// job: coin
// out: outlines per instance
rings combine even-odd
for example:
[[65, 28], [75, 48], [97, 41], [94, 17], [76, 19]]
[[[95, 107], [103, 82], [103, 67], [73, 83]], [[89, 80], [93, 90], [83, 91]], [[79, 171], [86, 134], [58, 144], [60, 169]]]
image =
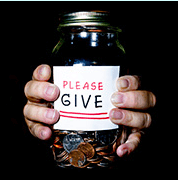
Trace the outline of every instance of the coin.
[[95, 155], [95, 151], [92, 145], [89, 143], [82, 142], [81, 144], [80, 142], [80, 144], [77, 149], [78, 149], [85, 154], [85, 156], [89, 159], [90, 159]]
[[84, 142], [81, 136], [76, 134], [69, 134], [65, 136], [63, 140], [63, 146], [65, 150], [66, 150], [69, 154], [72, 150], [77, 149], [78, 145], [82, 142]]
[[69, 160], [70, 164], [71, 164], [76, 167], [80, 167], [85, 163], [86, 159], [85, 155], [80, 151], [80, 150], [76, 149], [72, 151], [71, 151], [68, 156], [69, 158]]
[[109, 165], [109, 163], [105, 162], [99, 162], [101, 163], [97, 164], [97, 166], [104, 167], [108, 167]]

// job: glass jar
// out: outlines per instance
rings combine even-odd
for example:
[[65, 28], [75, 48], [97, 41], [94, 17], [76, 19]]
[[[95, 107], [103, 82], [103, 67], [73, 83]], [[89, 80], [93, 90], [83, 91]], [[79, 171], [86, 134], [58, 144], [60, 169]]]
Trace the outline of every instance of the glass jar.
[[78, 12], [68, 13], [61, 16], [60, 23], [58, 28], [60, 39], [56, 46], [54, 47], [50, 63], [52, 67], [54, 85], [55, 83], [60, 89], [60, 96], [54, 103], [54, 108], [60, 112], [60, 120], [53, 126], [54, 138], [54, 144], [51, 146], [54, 157], [54, 159], [59, 167], [66, 168], [111, 168], [118, 157], [115, 152], [117, 146], [123, 142], [123, 136], [120, 135], [124, 133], [124, 128], [111, 122], [109, 118], [109, 111], [114, 108], [110, 100], [111, 95], [117, 90], [115, 84], [118, 77], [122, 75], [126, 74], [125, 53], [123, 46], [119, 42], [118, 38], [121, 31], [120, 29], [111, 25], [109, 21], [109, 13], [104, 11], [86, 11], [82, 12]]

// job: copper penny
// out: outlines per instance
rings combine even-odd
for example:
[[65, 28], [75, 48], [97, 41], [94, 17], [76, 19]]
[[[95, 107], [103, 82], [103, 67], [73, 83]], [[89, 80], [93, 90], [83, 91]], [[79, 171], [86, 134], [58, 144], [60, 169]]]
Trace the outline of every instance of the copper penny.
[[82, 142], [81, 144], [80, 142], [80, 144], [77, 149], [78, 149], [85, 154], [85, 156], [89, 159], [90, 159], [95, 155], [95, 151], [92, 145], [89, 143]]
[[77, 149], [73, 150], [69, 153], [69, 156], [68, 154], [70, 164], [71, 164], [76, 167], [80, 167], [85, 163], [86, 159], [85, 155], [79, 150]]

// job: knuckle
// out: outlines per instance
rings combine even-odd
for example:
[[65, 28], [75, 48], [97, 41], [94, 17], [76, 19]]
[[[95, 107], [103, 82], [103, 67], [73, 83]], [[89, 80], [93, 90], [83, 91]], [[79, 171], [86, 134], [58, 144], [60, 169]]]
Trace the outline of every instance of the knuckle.
[[43, 84], [42, 83], [44, 82], [33, 81], [33, 83], [30, 88], [31, 93], [33, 96], [37, 96], [37, 97], [41, 95], [42, 90], [42, 86]]
[[141, 85], [141, 77], [137, 75], [133, 75], [132, 77], [136, 80], [134, 80], [138, 87], [139, 86]]
[[30, 81], [28, 82], [27, 82], [24, 88], [24, 92], [26, 97], [28, 97], [28, 92], [31, 85], [31, 81]]
[[129, 91], [129, 96], [130, 96], [129, 100], [128, 104], [129, 102], [128, 106], [130, 106], [132, 108], [138, 108], [140, 103], [140, 99], [138, 93], [135, 92], [137, 91], [131, 91], [130, 93]]
[[141, 140], [141, 133], [140, 132], [136, 132], [135, 135], [135, 140], [137, 144], [139, 144]]
[[149, 113], [136, 112], [132, 111], [128, 111], [126, 110], [124, 114], [125, 114], [123, 119], [122, 120], [121, 124], [123, 124], [127, 126], [136, 128], [140, 129], [147, 128], [150, 126], [152, 121], [151, 116]]
[[24, 115], [27, 119], [31, 120], [35, 120], [38, 119], [38, 118], [40, 114], [40, 108], [34, 105], [26, 104], [24, 108]]
[[150, 107], [154, 107], [156, 104], [156, 97], [151, 91], [150, 93]]
[[129, 108], [138, 109], [147, 109], [151, 107], [154, 107], [156, 103], [156, 99], [155, 95], [151, 92], [147, 91], [142, 91], [138, 90], [136, 91], [132, 91], [128, 92], [128, 93], [127, 97], [128, 95], [127, 105]]
[[133, 127], [137, 126], [137, 122], [138, 116], [137, 118], [137, 113], [133, 112], [134, 111], [123, 110], [123, 115], [124, 113], [122, 120], [121, 119], [121, 124], [125, 125], [126, 126]]
[[25, 121], [29, 130], [32, 135], [36, 137], [36, 127], [38, 123], [36, 123], [32, 121], [27, 118], [25, 118]]
[[26, 118], [28, 111], [28, 106], [30, 105], [26, 104], [23, 109], [23, 113]]
[[150, 127], [152, 120], [151, 115], [149, 113], [145, 113], [145, 122], [144, 127], [146, 128]]
[[130, 81], [132, 89], [136, 89], [134, 90], [138, 89], [139, 85], [140, 87], [140, 81], [139, 77], [135, 75], [136, 76], [131, 76]]
[[39, 127], [39, 123], [33, 123], [29, 126], [29, 130], [33, 136], [37, 137], [38, 135]]
[[148, 103], [145, 105], [147, 108], [154, 107], [156, 103], [156, 97], [152, 92], [146, 91], [145, 92], [147, 99], [146, 98], [145, 103]]
[[30, 81], [26, 84], [24, 89], [25, 95], [26, 96], [28, 100], [32, 101], [39, 102], [40, 97], [42, 89], [41, 90], [41, 86], [39, 82], [32, 80]]
[[123, 119], [123, 124], [124, 124], [128, 126], [132, 126], [132, 124], [135, 118], [134, 113], [130, 111], [125, 111], [124, 115], [125, 113], [125, 115]]

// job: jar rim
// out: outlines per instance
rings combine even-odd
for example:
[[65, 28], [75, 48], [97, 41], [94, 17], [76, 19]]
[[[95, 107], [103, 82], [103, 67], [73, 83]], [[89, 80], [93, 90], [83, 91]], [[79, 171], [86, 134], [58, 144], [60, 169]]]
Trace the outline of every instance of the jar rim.
[[60, 27], [75, 26], [110, 26], [109, 19], [109, 12], [107, 11], [102, 11], [97, 10], [93, 11], [82, 11], [66, 13], [63, 14], [60, 19]]

